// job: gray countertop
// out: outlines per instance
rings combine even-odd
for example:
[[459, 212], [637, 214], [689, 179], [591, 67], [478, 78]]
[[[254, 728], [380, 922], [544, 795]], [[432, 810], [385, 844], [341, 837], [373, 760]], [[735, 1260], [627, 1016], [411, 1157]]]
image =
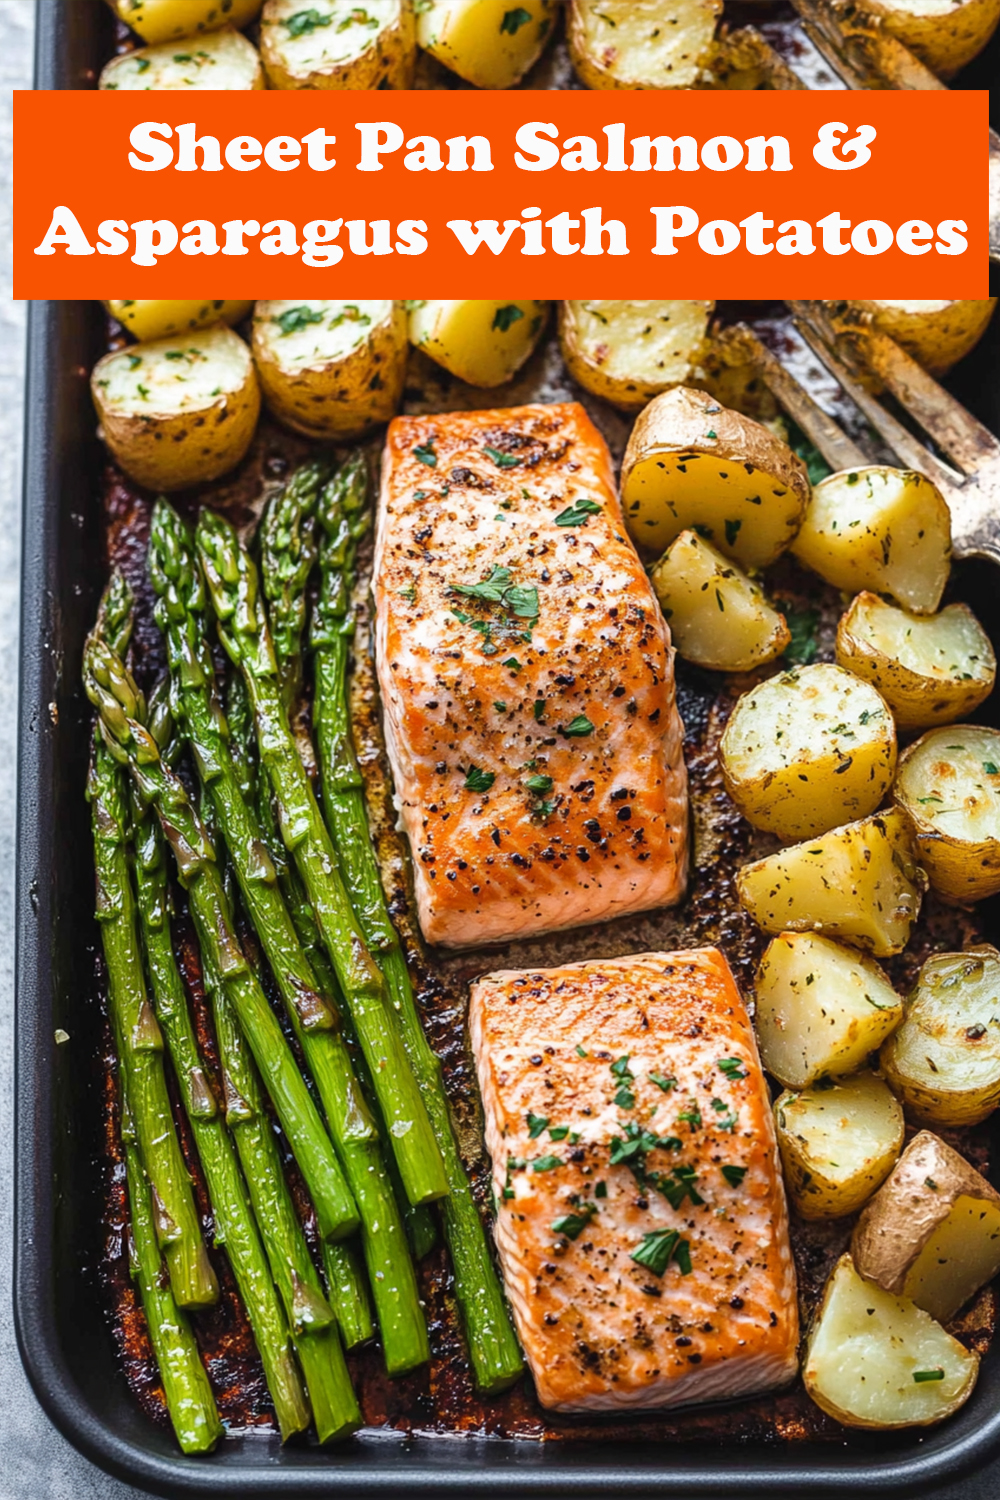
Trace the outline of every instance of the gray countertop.
[[[0, 1170], [0, 1415], [0, 1500], [135, 1500], [141, 1493], [108, 1477], [74, 1451], [54, 1430], [38, 1405], [23, 1374], [15, 1342], [10, 1307], [12, 1228], [12, 1142], [13, 1088], [12, 1059], [14, 955], [12, 929], [13, 890], [18, 609], [19, 598], [20, 482], [25, 306], [11, 302], [11, 90], [31, 86], [34, 0], [0, 0], [0, 93], [3, 97], [0, 149], [0, 273], [4, 282], [0, 307], [0, 1111], [2, 1115]], [[979, 1475], [936, 1492], [939, 1500], [995, 1500], [1000, 1493], [1000, 1462]]]

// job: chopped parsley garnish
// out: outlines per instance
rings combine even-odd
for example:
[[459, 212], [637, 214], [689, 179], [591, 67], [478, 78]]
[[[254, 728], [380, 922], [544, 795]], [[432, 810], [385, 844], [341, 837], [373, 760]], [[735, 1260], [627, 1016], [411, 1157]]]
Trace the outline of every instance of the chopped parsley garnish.
[[134, 60], [136, 72], [141, 73], [145, 72], [151, 65], [150, 59], [146, 58], [137, 58]]
[[701, 1113], [696, 1101], [691, 1100], [686, 1109], [680, 1112], [677, 1117], [678, 1122], [683, 1122], [689, 1124], [692, 1130], [699, 1128], [703, 1122]]
[[681, 1239], [678, 1229], [661, 1229], [645, 1233], [639, 1246], [631, 1255], [631, 1259], [659, 1276], [663, 1276], [672, 1260], [676, 1263], [682, 1274], [688, 1274], [691, 1268], [689, 1243]]
[[742, 1060], [738, 1058], [729, 1057], [717, 1059], [717, 1065], [720, 1071], [729, 1079], [735, 1081], [742, 1080], [747, 1076]]
[[549, 1130], [550, 1139], [554, 1141], [561, 1141], [571, 1134], [568, 1126], [552, 1126]]
[[464, 783], [466, 789], [476, 792], [487, 792], [495, 782], [495, 773], [483, 770], [473, 765], [467, 772]]
[[607, 1186], [605, 1180], [599, 1180], [595, 1185], [594, 1191], [595, 1197], [602, 1199], [607, 1199]]
[[524, 317], [523, 311], [515, 304], [508, 304], [496, 309], [491, 327], [493, 331], [507, 332], [512, 325]]
[[812, 608], [796, 610], [786, 606], [783, 610], [791, 637], [791, 641], [784, 654], [785, 660], [798, 665], [808, 665], [814, 661], [818, 650], [817, 631], [819, 620], [819, 611]]
[[430, 440], [426, 443], [415, 446], [412, 451], [414, 457], [420, 462], [430, 468], [436, 468], [437, 464], [437, 457], [432, 440]]
[[669, 1175], [658, 1174], [655, 1180], [657, 1188], [666, 1197], [672, 1208], [679, 1210], [686, 1196], [693, 1206], [701, 1206], [705, 1201], [694, 1186], [697, 1179], [697, 1171], [692, 1167], [676, 1166]]
[[561, 1159], [555, 1155], [547, 1154], [533, 1160], [532, 1165], [532, 1170], [538, 1173], [548, 1171], [563, 1164]]
[[136, 355], [128, 355], [128, 367], [130, 371], [140, 367], [142, 363], [142, 358]]
[[731, 1133], [735, 1131], [738, 1120], [730, 1105], [718, 1098], [713, 1098], [711, 1102], [713, 1110], [721, 1117], [714, 1122], [718, 1129]]
[[571, 1240], [575, 1241], [587, 1226], [590, 1220], [598, 1211], [596, 1205], [586, 1203], [580, 1205], [578, 1211], [561, 1216], [552, 1222], [551, 1228], [554, 1233], [564, 1235]]
[[511, 670], [516, 676], [522, 669], [521, 663], [514, 657], [509, 657], [503, 661], [501, 665]]
[[942, 1380], [945, 1378], [945, 1371], [941, 1366], [933, 1369], [916, 1371], [912, 1374], [914, 1383], [923, 1383]]
[[308, 326], [323, 322], [323, 313], [315, 311], [307, 306], [303, 305], [287, 310], [272, 320], [280, 329], [283, 336], [302, 331]]
[[416, 597], [416, 591], [414, 585], [410, 585], [402, 588], [398, 591], [399, 596], [411, 603], [415, 601]]
[[602, 509], [601, 505], [587, 498], [580, 498], [560, 512], [555, 518], [555, 525], [564, 528], [580, 526], [585, 524], [589, 515], [599, 513]]
[[635, 1095], [624, 1083], [617, 1091], [614, 1097], [614, 1102], [617, 1107], [626, 1110], [632, 1110], [635, 1106]]
[[284, 23], [290, 37], [295, 38], [310, 34], [317, 29], [331, 26], [333, 16], [324, 16], [314, 8], [309, 9], [297, 12], [287, 19]]
[[625, 1054], [610, 1064], [610, 1070], [614, 1076], [621, 1080], [632, 1080], [634, 1076], [629, 1067], [629, 1054]]
[[539, 799], [533, 806], [531, 810], [533, 819], [546, 819], [555, 811], [556, 805], [556, 801], [549, 799]]
[[548, 1126], [549, 1122], [547, 1117], [538, 1116], [529, 1111], [526, 1118], [529, 1129], [529, 1135], [531, 1139], [538, 1139]]
[[721, 1172], [724, 1178], [729, 1185], [734, 1188], [740, 1186], [745, 1176], [748, 1169], [746, 1167], [734, 1165], [722, 1165]]
[[727, 545], [732, 546], [735, 542], [742, 525], [742, 520], [730, 520], [726, 519], [724, 523], [725, 535]]
[[492, 460], [497, 467], [504, 469], [520, 466], [522, 460], [518, 456], [501, 451], [488, 445], [484, 445], [484, 451]]
[[524, 786], [533, 793], [543, 794], [551, 790], [553, 783], [553, 778], [549, 776], [540, 774], [534, 774], [525, 779]]
[[578, 1043], [575, 1049], [578, 1056], [585, 1058], [589, 1055], [586, 1049], [581, 1046]]
[[988, 775], [995, 775], [1000, 774], [1000, 770], [994, 762], [988, 761], [984, 761], [982, 764], [984, 772]]
[[507, 712], [507, 705], [505, 702], [494, 700], [493, 706], [496, 711], [502, 714]]
[[585, 737], [593, 732], [595, 727], [590, 719], [586, 716], [581, 714], [574, 717], [561, 731], [565, 737]]
[[535, 722], [540, 722], [545, 712], [545, 700], [541, 698], [537, 698], [534, 702], [532, 711]]
[[653, 1083], [664, 1092], [668, 1092], [677, 1086], [677, 1081], [675, 1077], [664, 1075], [658, 1072], [651, 1072], [648, 1076]]
[[515, 35], [522, 26], [532, 21], [532, 14], [521, 6], [504, 13], [499, 29], [501, 34]]

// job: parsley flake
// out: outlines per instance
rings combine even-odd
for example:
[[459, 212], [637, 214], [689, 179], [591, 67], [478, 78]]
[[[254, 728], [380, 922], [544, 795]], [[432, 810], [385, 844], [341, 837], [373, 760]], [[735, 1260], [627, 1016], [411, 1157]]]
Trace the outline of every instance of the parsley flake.
[[487, 792], [495, 782], [495, 773], [483, 770], [473, 765], [467, 772], [464, 783], [466, 789], [476, 792]]
[[559, 513], [555, 518], [555, 525], [564, 528], [581, 526], [585, 524], [589, 515], [600, 513], [602, 509], [601, 505], [587, 498], [579, 498]]
[[531, 1139], [536, 1139], [540, 1137], [547, 1127], [549, 1123], [548, 1118], [536, 1115], [529, 1111], [526, 1118], [529, 1129], [529, 1135]]
[[323, 16], [315, 7], [310, 9], [297, 12], [287, 19], [284, 23], [290, 37], [295, 38], [310, 34], [317, 29], [331, 26], [333, 16]]
[[719, 1069], [729, 1080], [736, 1081], [744, 1079], [747, 1075], [744, 1069], [743, 1061], [738, 1058], [729, 1057], [717, 1059], [717, 1065]]
[[429, 440], [427, 443], [415, 446], [412, 451], [413, 456], [420, 462], [430, 468], [436, 468], [437, 464], [437, 456], [433, 444], [433, 440]]
[[501, 34], [515, 35], [522, 26], [530, 23], [533, 19], [531, 13], [522, 7], [518, 7], [504, 13], [499, 29]]
[[732, 1165], [722, 1165], [721, 1172], [724, 1178], [729, 1185], [734, 1188], [740, 1186], [747, 1172], [747, 1168], [742, 1166]]
[[551, 1154], [547, 1154], [533, 1160], [532, 1165], [532, 1170], [537, 1173], [545, 1172], [562, 1165], [562, 1160], [558, 1157]]
[[496, 309], [491, 327], [493, 331], [507, 332], [515, 323], [524, 317], [523, 311], [515, 304], [509, 304]]
[[664, 1092], [668, 1092], [677, 1086], [677, 1079], [672, 1076], [667, 1076], [657, 1072], [651, 1072], [648, 1076], [653, 1083]]
[[589, 1203], [580, 1204], [578, 1211], [561, 1216], [552, 1222], [551, 1228], [554, 1233], [564, 1235], [571, 1240], [575, 1241], [587, 1226], [591, 1219], [598, 1211], [597, 1206]]
[[681, 1239], [678, 1229], [661, 1229], [645, 1233], [639, 1246], [631, 1255], [631, 1259], [659, 1276], [664, 1275], [672, 1260], [676, 1263], [682, 1274], [688, 1274], [691, 1268], [689, 1243]]
[[543, 794], [551, 790], [553, 783], [552, 777], [540, 774], [534, 774], [525, 779], [524, 785], [530, 792]]
[[595, 727], [588, 717], [584, 715], [576, 715], [565, 728], [561, 729], [561, 733], [567, 737], [585, 737], [592, 733]]
[[286, 336], [303, 330], [313, 324], [322, 323], [323, 314], [303, 305], [287, 310], [272, 320], [280, 329], [282, 335]]
[[497, 467], [503, 469], [520, 466], [522, 460], [515, 455], [503, 452], [488, 445], [484, 445], [484, 451], [492, 460]]
[[941, 1366], [933, 1369], [916, 1371], [912, 1374], [914, 1383], [923, 1383], [943, 1380], [945, 1377], [945, 1371]]

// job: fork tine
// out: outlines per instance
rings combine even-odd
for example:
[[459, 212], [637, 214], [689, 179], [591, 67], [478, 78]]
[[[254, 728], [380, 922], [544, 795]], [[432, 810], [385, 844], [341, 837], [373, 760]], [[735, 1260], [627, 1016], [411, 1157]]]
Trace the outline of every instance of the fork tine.
[[760, 371], [763, 380], [779, 403], [797, 424], [834, 470], [863, 467], [868, 463], [864, 453], [780, 363], [746, 324], [739, 324], [734, 331], [739, 337], [741, 346]]
[[946, 496], [961, 485], [961, 476], [944, 464], [889, 413], [870, 394], [842, 360], [829, 347], [827, 339], [834, 340], [836, 336], [823, 312], [813, 304], [800, 302], [789, 303], [795, 318], [795, 326], [814, 352], [892, 449], [903, 464], [931, 479]]
[[864, 329], [860, 336], [863, 356], [867, 364], [925, 430], [950, 456], [964, 473], [974, 473], [987, 460], [1000, 458], [1000, 442], [928, 374], [916, 361], [889, 337], [873, 329]]

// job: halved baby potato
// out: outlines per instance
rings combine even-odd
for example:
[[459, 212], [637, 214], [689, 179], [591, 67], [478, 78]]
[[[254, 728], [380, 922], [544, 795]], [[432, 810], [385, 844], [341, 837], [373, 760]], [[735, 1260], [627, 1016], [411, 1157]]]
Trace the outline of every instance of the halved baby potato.
[[717, 20], [723, 8], [721, 0], [629, 0], [569, 0], [568, 39], [572, 61], [580, 81], [589, 89], [687, 89], [696, 85], [713, 58]]
[[815, 931], [838, 937], [881, 958], [902, 951], [920, 908], [925, 879], [914, 859], [909, 826], [897, 809], [835, 829], [744, 866], [737, 876], [737, 893], [742, 904], [764, 932]]
[[912, 825], [917, 853], [934, 889], [951, 900], [969, 903], [1000, 892], [1000, 730], [974, 725], [955, 725], [926, 733], [901, 756], [894, 798]]
[[930, 372], [939, 375], [945, 373], [977, 344], [990, 322], [997, 298], [975, 300], [901, 301], [854, 300], [847, 303], [849, 307], [868, 314], [874, 327], [889, 336]]
[[918, 616], [901, 609], [866, 591], [857, 596], [839, 622], [836, 645], [837, 664], [874, 685], [889, 705], [900, 729], [926, 728], [936, 724], [946, 724], [973, 712], [992, 690], [996, 674], [996, 659], [988, 637], [967, 604], [951, 604], [934, 616]]
[[826, 937], [810, 933], [783, 933], [769, 944], [758, 967], [755, 982], [755, 1028], [763, 1065], [785, 1088], [802, 1089], [827, 1075], [847, 1075], [861, 1068], [903, 1018], [903, 1002], [880, 967], [871, 958]]
[[535, 300], [509, 301], [470, 300], [466, 301], [417, 301], [409, 306], [409, 341], [458, 378], [473, 386], [490, 388], [509, 381], [526, 361], [536, 346], [548, 314], [548, 302]]
[[889, 709], [875, 688], [834, 664], [820, 663], [799, 667], [767, 679], [739, 698], [720, 742], [720, 761], [727, 792], [749, 822], [788, 841], [810, 837], [875, 811], [892, 783], [896, 765], [896, 732]]
[[509, 0], [423, 0], [417, 8], [417, 39], [419, 46], [460, 77], [482, 89], [506, 89], [515, 86], [538, 59], [551, 33], [557, 9], [556, 0], [525, 0], [524, 5], [512, 6]]
[[806, 469], [787, 444], [758, 422], [724, 406], [703, 391], [679, 386], [655, 398], [638, 416], [625, 452], [621, 476], [622, 501], [630, 534], [641, 550], [663, 551], [682, 530], [693, 529], [746, 569], [770, 565], [791, 542], [805, 513], [810, 491]]
[[261, 8], [261, 0], [108, 0], [110, 7], [119, 18], [145, 41], [154, 44], [213, 32], [225, 26], [241, 29], [255, 19]]
[[924, 963], [916, 988], [907, 1001], [903, 1022], [882, 1046], [879, 1062], [883, 1072], [911, 1116], [922, 1123], [942, 1127], [971, 1125], [985, 1119], [1000, 1103], [1000, 952], [986, 945], [957, 953], [936, 954]]
[[413, 11], [408, 0], [365, 0], [361, 5], [352, 0], [311, 0], [307, 7], [299, 0], [265, 0], [261, 17], [260, 36], [261, 56], [271, 89], [405, 89], [412, 86], [416, 47]]
[[817, 485], [791, 549], [802, 562], [834, 586], [851, 592], [864, 589], [888, 594], [909, 611], [923, 616], [937, 610], [949, 572], [951, 549], [951, 521], [947, 503], [929, 479], [912, 471], [879, 465], [832, 474]]
[[625, 410], [640, 410], [646, 403], [665, 390], [698, 377], [706, 350], [708, 320], [716, 304], [709, 301], [568, 301], [560, 304], [559, 333], [564, 362], [573, 378], [586, 389]]
[[964, 1404], [973, 1390], [978, 1373], [979, 1357], [954, 1338], [929, 1315], [906, 1298], [897, 1297], [859, 1276], [848, 1254], [842, 1255], [826, 1285], [821, 1306], [807, 1340], [803, 1376], [807, 1393], [822, 1410], [845, 1426], [880, 1430], [931, 1425], [946, 1418]]
[[891, 1293], [907, 1297], [941, 1323], [947, 1322], [1000, 1268], [1000, 1194], [966, 1160], [931, 1131], [921, 1131], [909, 1143], [885, 1182], [865, 1208], [853, 1233], [851, 1252], [859, 1273]]
[[776, 1135], [784, 1171], [785, 1184], [794, 1207], [802, 1217], [813, 1220], [844, 1217], [860, 1208], [884, 1181], [899, 1156], [904, 1140], [904, 1112], [886, 1083], [870, 1070], [842, 1079], [825, 1078], [799, 1092], [785, 1091], [775, 1102]]
[[150, 489], [171, 491], [216, 478], [238, 464], [252, 440], [260, 407], [260, 392], [249, 348], [231, 329], [221, 326], [120, 349], [101, 358], [91, 376], [91, 388], [105, 440], [117, 462], [137, 482]]
[[249, 315], [254, 305], [252, 301], [200, 300], [180, 300], [174, 301], [150, 299], [146, 300], [109, 300], [103, 304], [109, 313], [139, 341], [149, 341], [171, 337], [181, 337], [192, 331], [219, 323], [231, 326]]
[[179, 50], [175, 41], [138, 49], [113, 58], [101, 72], [98, 87], [104, 90], [257, 90], [266, 87], [259, 55], [247, 37], [228, 27], [200, 38]]
[[346, 440], [357, 438], [395, 414], [401, 397], [408, 351], [403, 303], [384, 300], [350, 302], [313, 300], [305, 301], [258, 301], [255, 307], [252, 338], [254, 357], [267, 404], [277, 418], [295, 431], [311, 437]]
[[674, 646], [683, 658], [705, 668], [730, 672], [747, 672], [781, 655], [792, 639], [785, 618], [769, 604], [760, 586], [695, 532], [686, 530], [677, 537], [652, 571], [651, 580], [670, 629]]
[[1000, 18], [1000, 0], [869, 0], [866, 8], [881, 19], [885, 29], [908, 47], [940, 78], [948, 79], [978, 55], [985, 48]]

